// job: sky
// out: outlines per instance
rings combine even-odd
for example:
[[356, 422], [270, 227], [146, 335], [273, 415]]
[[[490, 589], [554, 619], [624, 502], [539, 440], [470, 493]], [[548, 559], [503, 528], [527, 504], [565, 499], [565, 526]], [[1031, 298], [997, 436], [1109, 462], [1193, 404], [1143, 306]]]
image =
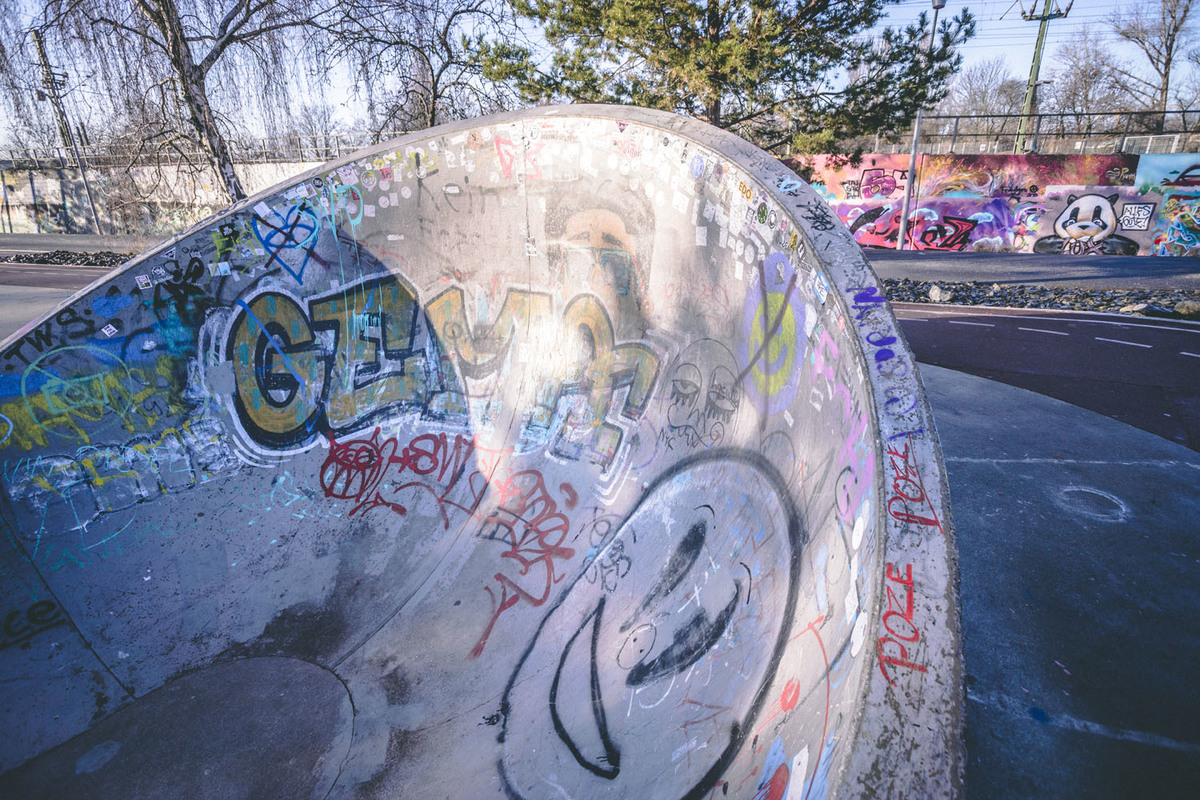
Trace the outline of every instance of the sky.
[[[1028, 78], [1040, 22], [1026, 21], [1021, 16], [1022, 4], [1027, 11], [1041, 12], [1045, 0], [977, 0], [970, 2], [947, 0], [947, 6], [940, 12], [943, 16], [957, 14], [966, 6], [976, 18], [976, 34], [962, 49], [964, 68], [979, 61], [1000, 57], [1005, 58], [1014, 77], [1024, 80]], [[1114, 11], [1145, 0], [1075, 0], [1067, 17], [1050, 21], [1043, 61], [1043, 71], [1059, 45], [1069, 41], [1085, 30], [1110, 43], [1114, 51], [1135, 58], [1105, 24], [1106, 18]], [[914, 21], [921, 11], [932, 14], [931, 0], [903, 0], [899, 4], [889, 7], [887, 24], [894, 27]], [[1070, 0], [1059, 0], [1059, 4], [1064, 10]]]
[[[961, 12], [963, 7], [969, 8], [976, 18], [976, 35], [962, 49], [964, 67], [992, 58], [1001, 57], [1005, 59], [1012, 77], [1024, 82], [1028, 76], [1039, 25], [1036, 21], [1025, 21], [1021, 14], [1023, 6], [1026, 11], [1042, 8], [1045, 0], [949, 0], [941, 13], [944, 18]], [[1043, 79], [1047, 69], [1053, 65], [1053, 56], [1058, 46], [1073, 39], [1086, 29], [1111, 46], [1113, 51], [1129, 59], [1130, 63], [1140, 63], [1142, 57], [1130, 46], [1119, 41], [1105, 23], [1106, 18], [1114, 11], [1138, 2], [1153, 3], [1153, 0], [1075, 0], [1068, 17], [1050, 21], [1043, 65]], [[931, 0], [904, 0], [886, 9], [888, 16], [883, 25], [900, 26], [913, 22], [921, 12], [932, 13]], [[330, 100], [340, 107], [336, 113], [345, 129], [355, 128], [363, 109], [359, 98], [351, 97], [341, 104], [332, 98], [348, 96], [348, 89], [330, 92]], [[80, 65], [59, 64], [71, 73], [70, 87], [74, 96], [67, 103], [88, 103], [87, 92], [99, 90], [88, 86]], [[334, 79], [344, 87], [348, 84], [348, 77]], [[1064, 9], [1070, 0], [1059, 0]]]

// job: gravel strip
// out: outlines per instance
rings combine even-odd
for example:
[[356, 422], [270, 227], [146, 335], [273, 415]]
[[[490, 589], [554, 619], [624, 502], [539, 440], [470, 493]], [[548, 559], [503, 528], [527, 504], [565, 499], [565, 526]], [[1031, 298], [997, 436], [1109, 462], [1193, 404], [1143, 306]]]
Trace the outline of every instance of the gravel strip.
[[927, 303], [1121, 313], [1182, 319], [1200, 319], [1200, 290], [1111, 290], [1029, 285], [1002, 285], [979, 282], [945, 282], [917, 281], [906, 279], [884, 279], [885, 292], [892, 302]]
[[94, 252], [78, 252], [62, 250], [58, 250], [47, 253], [24, 253], [7, 256], [0, 256], [0, 262], [38, 264], [96, 266], [114, 268], [133, 258], [135, 254], [125, 254], [108, 251]]

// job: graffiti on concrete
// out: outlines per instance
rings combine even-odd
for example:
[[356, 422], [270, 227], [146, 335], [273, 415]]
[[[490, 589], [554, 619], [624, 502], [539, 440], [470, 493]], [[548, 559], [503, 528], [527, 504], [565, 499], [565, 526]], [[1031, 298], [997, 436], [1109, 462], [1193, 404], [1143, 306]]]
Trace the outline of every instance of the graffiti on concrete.
[[[960, 156], [920, 156], [906, 242], [908, 249], [998, 252], [1031, 252], [1049, 255], [1192, 255], [1188, 218], [1170, 210], [1185, 205], [1199, 183], [1200, 165], [1195, 154], [1168, 155]], [[885, 176], [907, 168], [907, 156], [866, 155], [860, 166], [829, 156], [812, 157], [794, 164], [813, 175], [813, 181], [862, 246], [896, 248], [900, 233], [900, 212], [904, 188]]]
[[[592, 559], [601, 559], [618, 546], [628, 567], [610, 586], [577, 580], [563, 591], [538, 628], [510, 678], [501, 707], [504, 754], [500, 761], [507, 792], [518, 797], [550, 796], [555, 786], [571, 795], [634, 790], [664, 797], [700, 796], [715, 785], [749, 734], [788, 640], [794, 611], [796, 573], [803, 551], [804, 534], [781, 481], [768, 462], [751, 454], [720, 451], [682, 460], [654, 480], [639, 503]], [[640, 745], [647, 737], [681, 742], [682, 750], [671, 769], [662, 769], [662, 756]]]
[[[651, 123], [540, 113], [428, 132], [325, 167], [249, 200], [127, 265], [0, 347], [0, 478], [6, 498], [0, 556], [1, 669], [18, 670], [59, 718], [0, 711], [6, 730], [45, 729], [0, 740], [0, 764], [17, 763], [84, 730], [96, 705], [88, 674], [111, 675], [132, 701], [182, 674], [241, 656], [298, 657], [334, 672], [354, 698], [354, 740], [339, 773], [343, 794], [365, 794], [403, 783], [405, 793], [445, 795], [444, 742], [470, 741], [483, 766], [456, 774], [453, 795], [535, 797], [613, 793], [658, 797], [821, 795], [862, 750], [851, 720], [886, 719], [897, 730], [950, 732], [955, 713], [927, 699], [950, 691], [954, 628], [924, 593], [950, 538], [934, 439], [913, 367], [877, 282], [839, 220], [848, 202], [865, 204], [849, 222], [856, 238], [885, 245], [899, 236], [896, 208], [910, 178], [905, 165], [877, 158], [820, 195], [771, 158]], [[1006, 174], [991, 181], [985, 210], [929, 205], [906, 234], [920, 249], [969, 250], [984, 238], [1038, 237], [1039, 221], [1061, 215], [1040, 187], [1057, 183]], [[1114, 203], [1105, 238], [1116, 241], [1162, 215]], [[51, 637], [61, 680], [37, 681]], [[949, 739], [919, 743], [942, 759]]]

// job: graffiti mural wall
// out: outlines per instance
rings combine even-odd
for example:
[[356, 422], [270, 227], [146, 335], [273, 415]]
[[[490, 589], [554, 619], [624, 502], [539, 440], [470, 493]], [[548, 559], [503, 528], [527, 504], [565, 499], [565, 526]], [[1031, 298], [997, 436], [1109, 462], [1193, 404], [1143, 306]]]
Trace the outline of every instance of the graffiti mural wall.
[[[1077, 255], [1196, 255], [1200, 225], [1192, 215], [1200, 192], [1200, 154], [1161, 155], [1003, 156], [919, 156], [907, 242], [908, 249]], [[812, 171], [812, 182], [863, 246], [895, 248], [899, 237], [901, 207], [908, 180], [908, 155], [866, 155], [857, 167], [825, 155], [791, 163], [801, 171]]]
[[[333, 672], [353, 697], [354, 718], [316, 796], [481, 796], [814, 797], [957, 793], [961, 779], [961, 687], [952, 536], [936, 442], [913, 362], [871, 271], [826, 203], [776, 160], [725, 133], [657, 111], [576, 107], [457, 124], [373, 149], [249, 200], [131, 263], [8, 340], [0, 354], [0, 467], [5, 498], [0, 583], [4, 627], [0, 773], [34, 757], [183, 675], [200, 682], [215, 664], [301, 659]], [[876, 201], [893, 196], [903, 175], [869, 176]]]

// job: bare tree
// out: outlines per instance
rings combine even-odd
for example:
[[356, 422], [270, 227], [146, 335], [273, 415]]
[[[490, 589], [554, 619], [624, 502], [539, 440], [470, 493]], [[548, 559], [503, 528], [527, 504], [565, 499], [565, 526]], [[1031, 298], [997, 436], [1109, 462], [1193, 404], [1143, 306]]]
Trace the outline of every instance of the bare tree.
[[1170, 100], [1173, 74], [1190, 35], [1189, 24], [1193, 0], [1160, 0], [1160, 4], [1135, 3], [1127, 10], [1113, 13], [1108, 19], [1108, 25], [1120, 39], [1135, 46], [1145, 57], [1148, 73], [1115, 65], [1115, 75], [1120, 85], [1138, 105], [1146, 109], [1165, 112], [1155, 125], [1161, 132]]
[[1118, 71], [1118, 66], [1110, 50], [1099, 36], [1085, 28], [1073, 39], [1060, 45], [1055, 52], [1049, 74], [1048, 107], [1068, 116], [1073, 122], [1073, 132], [1090, 134], [1097, 123], [1095, 118], [1087, 115], [1125, 110], [1129, 96], [1112, 78]]
[[1007, 60], [1002, 56], [977, 62], [963, 69], [952, 81], [947, 98], [936, 107], [936, 114], [950, 116], [979, 116], [985, 118], [959, 121], [959, 133], [993, 136], [1015, 129], [1016, 121], [1007, 118], [1020, 113], [1025, 83], [1010, 73]]
[[485, 37], [514, 36], [518, 33], [507, 5], [497, 0], [416, 0], [403, 4], [366, 0], [342, 0], [334, 26], [333, 53], [346, 56], [356, 64], [357, 85], [365, 92], [373, 128], [377, 130], [427, 128], [445, 121], [501, 110], [516, 101], [503, 87], [483, 80], [477, 53]]
[[994, 58], [980, 61], [962, 70], [951, 82], [948, 96], [938, 107], [938, 114], [1000, 114], [1019, 113], [1024, 83], [1012, 75], [1008, 68], [1008, 62], [1002, 55]]
[[187, 138], [198, 144], [204, 157], [232, 201], [247, 196], [233, 166], [234, 158], [214, 104], [214, 96], [231, 106], [255, 92], [284, 99], [297, 48], [288, 46], [295, 33], [314, 35], [317, 21], [329, 10], [323, 4], [299, 0], [46, 0], [35, 26], [58, 39], [63, 53], [79, 52], [91, 58], [100, 79], [109, 83], [119, 113], [125, 114], [133, 136], [158, 148], [187, 148]]

